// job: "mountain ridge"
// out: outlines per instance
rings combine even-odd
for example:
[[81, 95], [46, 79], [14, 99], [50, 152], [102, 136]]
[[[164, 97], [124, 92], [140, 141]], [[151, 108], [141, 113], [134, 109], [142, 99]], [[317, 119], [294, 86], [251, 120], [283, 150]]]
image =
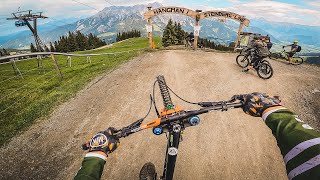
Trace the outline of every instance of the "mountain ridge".
[[[121, 6], [114, 6], [106, 7], [98, 13], [87, 18], [79, 20], [73, 23], [61, 26], [49, 31], [39, 33], [40, 38], [47, 44], [57, 39], [62, 35], [66, 35], [68, 31], [74, 31], [79, 30], [84, 33], [92, 32], [110, 43], [114, 40], [117, 33], [118, 32], [134, 29], [136, 29], [142, 32], [145, 37], [147, 33], [145, 29], [146, 21], [143, 17], [143, 14], [146, 10], [148, 5], [154, 8], [163, 6], [159, 3], [152, 3], [147, 5]], [[243, 31], [260, 33], [265, 35], [268, 34], [274, 43], [289, 43], [295, 39], [299, 39], [301, 43], [315, 48], [320, 46], [320, 27], [316, 26], [297, 25], [290, 23], [269, 22], [262, 18], [257, 19], [251, 19], [250, 27], [244, 27]], [[228, 19], [226, 23], [221, 23], [213, 19], [205, 19], [200, 22], [201, 28], [200, 37], [207, 38], [222, 43], [228, 43], [236, 40], [239, 23]], [[194, 21], [192, 18], [185, 16], [171, 14], [157, 16], [152, 19], [154, 29], [153, 34], [156, 36], [162, 36], [162, 31], [170, 18], [177, 22], [181, 23], [184, 30], [192, 33]], [[0, 45], [7, 47], [15, 48], [23, 46], [28, 46], [33, 40], [34, 38], [24, 32], [5, 42], [0, 40]], [[23, 42], [20, 40], [24, 38]]]

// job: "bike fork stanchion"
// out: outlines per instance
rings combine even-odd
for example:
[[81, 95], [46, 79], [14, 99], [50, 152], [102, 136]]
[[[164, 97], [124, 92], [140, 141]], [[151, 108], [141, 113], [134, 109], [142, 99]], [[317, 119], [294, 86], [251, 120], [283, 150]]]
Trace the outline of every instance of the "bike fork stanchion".
[[173, 131], [169, 133], [167, 148], [166, 155], [165, 163], [164, 167], [163, 176], [160, 178], [163, 180], [172, 180], [173, 178], [174, 171], [175, 167], [176, 159], [177, 158], [179, 142], [180, 142], [181, 133], [180, 131], [174, 132]]

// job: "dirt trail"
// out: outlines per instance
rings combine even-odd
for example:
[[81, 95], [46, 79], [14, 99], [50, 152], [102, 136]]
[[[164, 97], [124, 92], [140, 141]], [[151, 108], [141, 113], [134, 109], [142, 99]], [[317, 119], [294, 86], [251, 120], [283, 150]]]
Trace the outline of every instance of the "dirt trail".
[[[297, 66], [289, 66], [281, 62], [271, 61], [275, 74], [270, 80], [261, 80], [254, 71], [245, 75], [235, 63], [236, 54], [193, 51], [162, 51], [153, 53], [144, 54], [94, 82], [75, 97], [57, 108], [47, 120], [38, 121], [29, 130], [14, 138], [7, 146], [0, 149], [0, 179], [72, 179], [81, 165], [84, 153], [80, 148], [81, 144], [96, 132], [110, 126], [121, 127], [145, 115], [149, 105], [149, 94], [156, 76], [160, 74], [164, 75], [169, 86], [181, 96], [191, 101], [225, 100], [236, 94], [258, 91], [281, 96], [287, 107], [294, 110], [313, 126], [319, 128], [319, 111], [320, 68], [307, 65]], [[224, 112], [215, 112], [201, 116], [202, 120], [199, 126], [187, 129], [184, 134], [184, 140], [180, 145], [175, 174], [175, 179], [193, 180], [198, 179], [287, 179], [284, 165], [280, 152], [270, 131], [259, 118], [254, 118], [244, 114], [241, 109]], [[120, 148], [108, 158], [102, 179], [137, 179], [140, 169], [145, 162], [151, 161], [156, 165], [158, 172], [162, 172], [166, 143], [166, 135], [158, 136], [153, 135], [151, 131], [145, 131], [122, 140]], [[197, 108], [191, 105], [186, 104], [173, 97], [173, 102], [182, 106], [186, 109]], [[158, 91], [157, 104], [162, 105]], [[153, 112], [148, 119], [156, 117]]]

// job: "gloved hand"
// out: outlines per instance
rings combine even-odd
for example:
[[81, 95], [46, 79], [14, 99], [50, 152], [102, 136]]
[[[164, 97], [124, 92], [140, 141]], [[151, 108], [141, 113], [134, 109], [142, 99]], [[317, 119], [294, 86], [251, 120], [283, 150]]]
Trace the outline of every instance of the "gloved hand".
[[263, 112], [268, 109], [272, 107], [278, 106], [281, 107], [280, 102], [281, 102], [277, 96], [271, 97], [266, 94], [262, 93], [254, 92], [255, 93], [247, 94], [246, 94], [238, 96], [238, 99], [242, 101], [244, 105], [243, 107], [243, 111], [247, 114], [256, 117], [262, 117]]
[[102, 159], [106, 160], [106, 157], [120, 146], [120, 142], [119, 140], [114, 134], [116, 131], [116, 129], [112, 127], [111, 127], [106, 130], [98, 133], [92, 137], [90, 141], [83, 145], [83, 149], [85, 149], [85, 150], [89, 148], [89, 153], [87, 153], [86, 157], [98, 157]]

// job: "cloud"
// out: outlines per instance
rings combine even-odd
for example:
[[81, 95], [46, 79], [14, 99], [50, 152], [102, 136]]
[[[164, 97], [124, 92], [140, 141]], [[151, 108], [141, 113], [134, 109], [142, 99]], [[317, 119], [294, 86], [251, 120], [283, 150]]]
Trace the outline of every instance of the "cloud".
[[[249, 18], [261, 18], [261, 17], [270, 21], [285, 22], [308, 25], [320, 26], [320, 13], [317, 9], [303, 7], [293, 4], [278, 2], [267, 0], [260, 0], [248, 2], [244, 3], [237, 0], [229, 0], [232, 4], [232, 6], [225, 9], [242, 15], [244, 15]], [[309, 3], [313, 4], [314, 2], [310, 1]]]
[[191, 9], [202, 9], [203, 11], [210, 10], [228, 10], [245, 16], [249, 18], [258, 18], [262, 17], [270, 21], [287, 22], [308, 25], [315, 25], [320, 26], [320, 3], [316, 0], [300, 0], [306, 5], [302, 7], [298, 5], [267, 0], [228, 0], [224, 2], [223, 8], [217, 8], [217, 7], [221, 1], [215, 0], [205, 0], [193, 2], [183, 0], [178, 0], [174, 2], [171, 0], [96, 0], [75, 0], [81, 2], [93, 7], [91, 8], [71, 0], [40, 0], [36, 1], [30, 0], [1, 0], [1, 4], [0, 9], [1, 15], [6, 15], [10, 16], [11, 13], [17, 11], [19, 6], [23, 10], [32, 9], [36, 12], [39, 11], [43, 11], [46, 16], [60, 18], [64, 17], [68, 18], [73, 17], [77, 18], [80, 17], [87, 17], [95, 14], [107, 6], [116, 5], [121, 5], [125, 6], [139, 4], [145, 4], [154, 2], [158, 2], [167, 5], [185, 6]]
[[[1, 15], [6, 15], [10, 16], [12, 12], [18, 11], [18, 6], [22, 10], [27, 10], [31, 9], [35, 12], [43, 11], [47, 16], [59, 17], [68, 16], [66, 17], [85, 16], [95, 15], [98, 11], [103, 9], [108, 6], [115, 5], [117, 6], [122, 5], [128, 6], [129, 5], [141, 4], [145, 4], [153, 2], [158, 2], [162, 3], [164, 0], [133, 0], [129, 1], [127, 0], [74, 0], [80, 2], [78, 3], [71, 0], [40, 0], [36, 1], [30, 0], [1, 0], [1, 4], [0, 9]], [[88, 7], [82, 4], [81, 3], [86, 4], [94, 8]]]

